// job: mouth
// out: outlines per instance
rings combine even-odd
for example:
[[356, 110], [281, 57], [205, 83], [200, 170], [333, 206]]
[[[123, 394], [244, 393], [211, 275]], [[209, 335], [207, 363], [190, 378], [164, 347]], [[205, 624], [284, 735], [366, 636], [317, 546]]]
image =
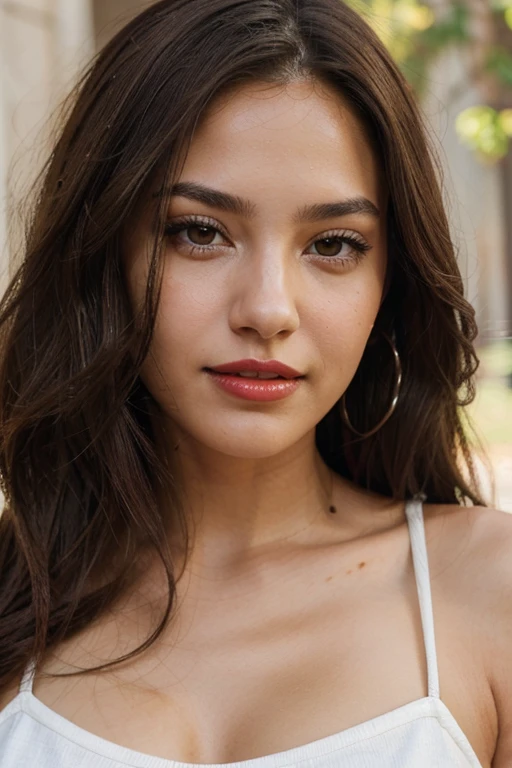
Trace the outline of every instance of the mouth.
[[278, 401], [291, 396], [300, 388], [300, 381], [305, 376], [287, 377], [268, 371], [239, 371], [235, 372], [221, 371], [210, 368], [203, 368], [203, 370], [217, 387], [229, 396], [244, 400], [266, 403]]
[[252, 380], [277, 381], [286, 381], [304, 379], [305, 376], [286, 377], [276, 374], [268, 372], [256, 372], [252, 371], [242, 372], [226, 372], [228, 371], [220, 372], [207, 367], [202, 369], [208, 373], [216, 375], [229, 376], [236, 378], [240, 378]]

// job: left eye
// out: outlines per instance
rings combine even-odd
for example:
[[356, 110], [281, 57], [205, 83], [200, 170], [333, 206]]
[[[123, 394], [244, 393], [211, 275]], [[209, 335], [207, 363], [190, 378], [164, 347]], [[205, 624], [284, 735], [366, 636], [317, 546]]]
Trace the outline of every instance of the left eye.
[[211, 226], [196, 224], [182, 229], [181, 231], [186, 232], [188, 238], [194, 245], [203, 246], [212, 245], [216, 234], [221, 234]]
[[215, 242], [215, 236], [224, 237], [218, 228], [205, 223], [193, 221], [184, 221], [167, 224], [165, 228], [165, 236], [175, 241], [177, 245], [186, 246], [192, 249], [205, 250], [220, 244]]
[[[314, 242], [310, 247], [317, 249], [317, 255], [324, 257], [335, 257], [339, 256], [344, 245], [349, 246], [348, 238], [344, 238], [337, 236], [339, 237], [330, 237], [321, 239]], [[352, 249], [348, 246], [348, 253]], [[319, 251], [319, 247], [323, 250]]]

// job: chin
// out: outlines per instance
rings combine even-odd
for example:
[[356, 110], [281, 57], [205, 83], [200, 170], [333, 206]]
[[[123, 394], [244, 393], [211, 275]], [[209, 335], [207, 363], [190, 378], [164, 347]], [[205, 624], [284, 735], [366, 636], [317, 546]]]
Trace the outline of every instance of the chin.
[[276, 437], [276, 435], [256, 435], [252, 432], [238, 437], [225, 435], [223, 439], [211, 440], [199, 440], [205, 447], [230, 457], [235, 458], [251, 460], [261, 460], [273, 457], [285, 451], [293, 445], [296, 441], [292, 439], [286, 440], [285, 436]]

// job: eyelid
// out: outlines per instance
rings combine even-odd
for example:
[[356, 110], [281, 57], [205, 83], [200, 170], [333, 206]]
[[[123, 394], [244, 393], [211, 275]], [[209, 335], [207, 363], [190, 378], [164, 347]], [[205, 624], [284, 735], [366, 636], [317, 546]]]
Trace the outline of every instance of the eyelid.
[[196, 225], [201, 226], [207, 226], [219, 231], [227, 240], [229, 237], [221, 224], [217, 221], [207, 216], [193, 214], [191, 215], [186, 214], [184, 215], [169, 219], [166, 224], [167, 227], [172, 226], [184, 225], [188, 224], [190, 226]]
[[325, 239], [346, 237], [359, 242], [363, 246], [371, 247], [367, 242], [366, 238], [364, 237], [358, 232], [354, 230], [345, 228], [341, 228], [337, 229], [334, 229], [323, 232], [313, 238], [310, 243], [310, 246], [317, 242]]
[[[167, 226], [175, 226], [188, 224], [191, 225], [195, 224], [200, 226], [203, 225], [219, 231], [222, 236], [229, 240], [230, 239], [222, 225], [217, 220], [205, 215], [191, 214], [187, 214], [169, 220]], [[362, 246], [366, 246], [367, 250], [371, 248], [362, 234], [354, 230], [341, 227], [342, 228], [328, 230], [318, 234], [309, 242], [308, 248], [316, 242], [330, 238], [348, 236], [357, 239]]]

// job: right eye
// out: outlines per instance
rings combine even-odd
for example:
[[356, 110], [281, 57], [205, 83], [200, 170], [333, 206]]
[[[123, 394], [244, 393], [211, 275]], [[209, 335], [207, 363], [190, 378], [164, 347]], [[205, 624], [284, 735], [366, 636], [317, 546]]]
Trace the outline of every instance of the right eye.
[[178, 220], [166, 226], [165, 233], [166, 237], [171, 239], [179, 246], [188, 247], [192, 252], [199, 251], [207, 251], [225, 243], [215, 242], [216, 234], [223, 238], [223, 233], [216, 227], [211, 224], [192, 218]]

